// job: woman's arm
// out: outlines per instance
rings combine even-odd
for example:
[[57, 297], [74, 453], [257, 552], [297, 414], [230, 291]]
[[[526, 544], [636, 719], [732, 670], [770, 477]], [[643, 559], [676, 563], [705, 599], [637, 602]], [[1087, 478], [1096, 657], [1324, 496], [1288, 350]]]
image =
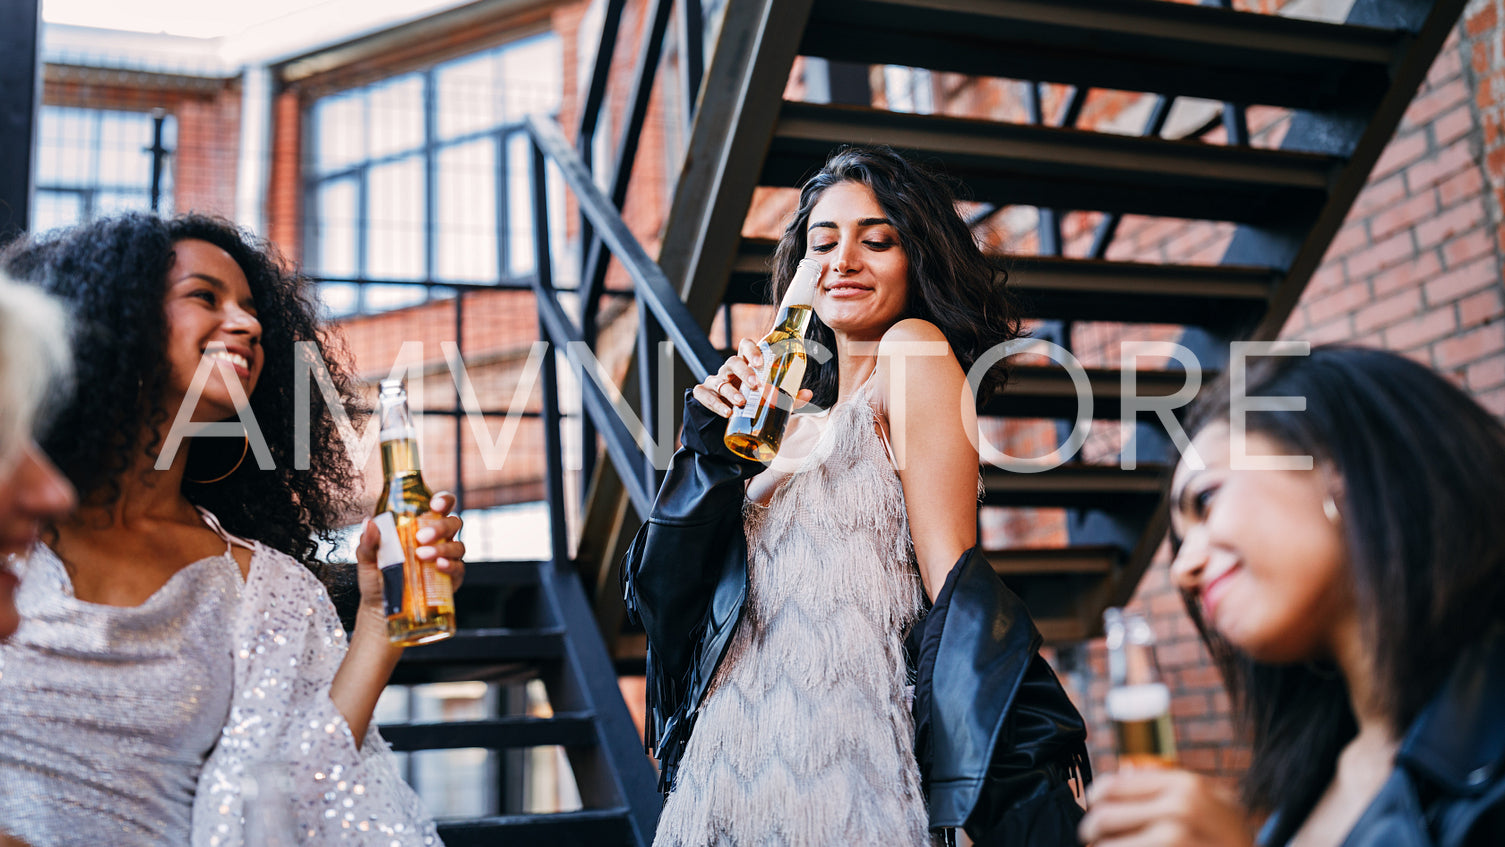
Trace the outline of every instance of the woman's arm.
[[906, 319], [888, 329], [879, 346], [878, 376], [891, 440], [903, 489], [919, 570], [928, 596], [933, 601], [944, 584], [947, 574], [963, 553], [976, 544], [979, 454], [975, 445], [977, 424], [974, 399], [963, 371], [940, 328], [922, 319]]
[[[380, 541], [379, 531], [369, 520], [364, 527], [357, 549], [358, 573], [361, 601], [347, 652], [331, 684], [330, 698], [348, 724], [358, 748], [365, 737], [378, 699], [403, 652], [403, 648], [390, 642], [387, 635], [380, 570], [376, 563], [376, 551]], [[457, 504], [453, 495], [441, 492], [430, 501], [431, 512], [442, 517], [425, 517], [416, 537], [421, 545], [416, 552], [421, 561], [436, 561], [439, 571], [451, 575], [453, 587], [458, 588], [464, 573], [464, 544], [453, 539], [461, 527], [461, 519], [448, 513]]]

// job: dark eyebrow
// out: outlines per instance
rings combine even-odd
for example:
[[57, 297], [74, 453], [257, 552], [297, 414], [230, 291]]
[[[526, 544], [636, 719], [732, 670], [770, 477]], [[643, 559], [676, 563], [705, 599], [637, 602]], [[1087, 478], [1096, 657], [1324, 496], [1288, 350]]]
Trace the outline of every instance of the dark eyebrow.
[[211, 275], [198, 272], [191, 272], [177, 281], [181, 282], [193, 279], [197, 279], [206, 282], [219, 291], [224, 291], [228, 289], [228, 285], [223, 281], [218, 278]]
[[[229, 290], [229, 285], [222, 280], [212, 275], [199, 272], [191, 272], [178, 281], [180, 283], [192, 279], [200, 280], [209, 284], [218, 292], [222, 294]], [[257, 312], [254, 297], [242, 301], [241, 307], [253, 312]]]
[[[866, 218], [857, 221], [860, 228], [883, 225], [893, 225], [889, 219], [880, 217]], [[825, 228], [838, 229], [837, 223], [830, 221], [820, 221], [809, 224], [809, 229], [812, 230], [816, 228]]]

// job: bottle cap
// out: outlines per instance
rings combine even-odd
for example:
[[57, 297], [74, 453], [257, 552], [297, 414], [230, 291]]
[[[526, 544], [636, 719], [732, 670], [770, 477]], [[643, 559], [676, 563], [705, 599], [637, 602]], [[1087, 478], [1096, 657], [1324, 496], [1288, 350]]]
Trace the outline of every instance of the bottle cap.
[[818, 260], [806, 257], [800, 261], [781, 304], [784, 307], [813, 305], [818, 281], [824, 270], [823, 266]]

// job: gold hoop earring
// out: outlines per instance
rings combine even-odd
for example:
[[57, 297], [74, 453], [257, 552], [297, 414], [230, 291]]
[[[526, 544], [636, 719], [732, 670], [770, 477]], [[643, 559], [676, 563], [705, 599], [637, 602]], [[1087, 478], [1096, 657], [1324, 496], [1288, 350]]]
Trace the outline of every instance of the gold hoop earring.
[[197, 484], [205, 485], [215, 483], [226, 478], [235, 472], [241, 465], [248, 452], [249, 444], [248, 433], [243, 442], [243, 450], [236, 462], [229, 470], [219, 476], [209, 479], [196, 479], [185, 477], [186, 481]]
[[1338, 525], [1341, 521], [1341, 514], [1335, 500], [1331, 494], [1324, 497], [1323, 506], [1323, 512], [1331, 524]]

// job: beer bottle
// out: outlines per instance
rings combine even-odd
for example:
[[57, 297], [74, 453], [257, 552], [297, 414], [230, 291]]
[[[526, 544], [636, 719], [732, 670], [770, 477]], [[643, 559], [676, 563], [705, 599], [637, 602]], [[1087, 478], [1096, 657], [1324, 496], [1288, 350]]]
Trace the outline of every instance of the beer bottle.
[[767, 463], [777, 455], [785, 428], [806, 371], [805, 337], [810, 323], [816, 286], [823, 269], [816, 259], [806, 258], [801, 260], [779, 307], [772, 330], [759, 343], [764, 365], [758, 371], [760, 385], [756, 395], [747, 395], [747, 404], [734, 409], [723, 441], [731, 451], [744, 458]]
[[1104, 612], [1105, 630], [1108, 651], [1110, 683], [1105, 710], [1114, 727], [1118, 747], [1120, 766], [1126, 768], [1168, 768], [1177, 765], [1177, 754], [1170, 712], [1170, 691], [1162, 680], [1155, 657], [1153, 632], [1143, 617], [1137, 614], [1125, 614], [1120, 608], [1109, 608]]
[[420, 562], [415, 553], [421, 514], [429, 513], [432, 494], [421, 478], [418, 444], [404, 384], [399, 378], [381, 381], [378, 411], [384, 481], [374, 518], [381, 535], [377, 558], [381, 570], [388, 637], [392, 642], [409, 646], [448, 638], [456, 632], [450, 575], [440, 572], [434, 562]]

